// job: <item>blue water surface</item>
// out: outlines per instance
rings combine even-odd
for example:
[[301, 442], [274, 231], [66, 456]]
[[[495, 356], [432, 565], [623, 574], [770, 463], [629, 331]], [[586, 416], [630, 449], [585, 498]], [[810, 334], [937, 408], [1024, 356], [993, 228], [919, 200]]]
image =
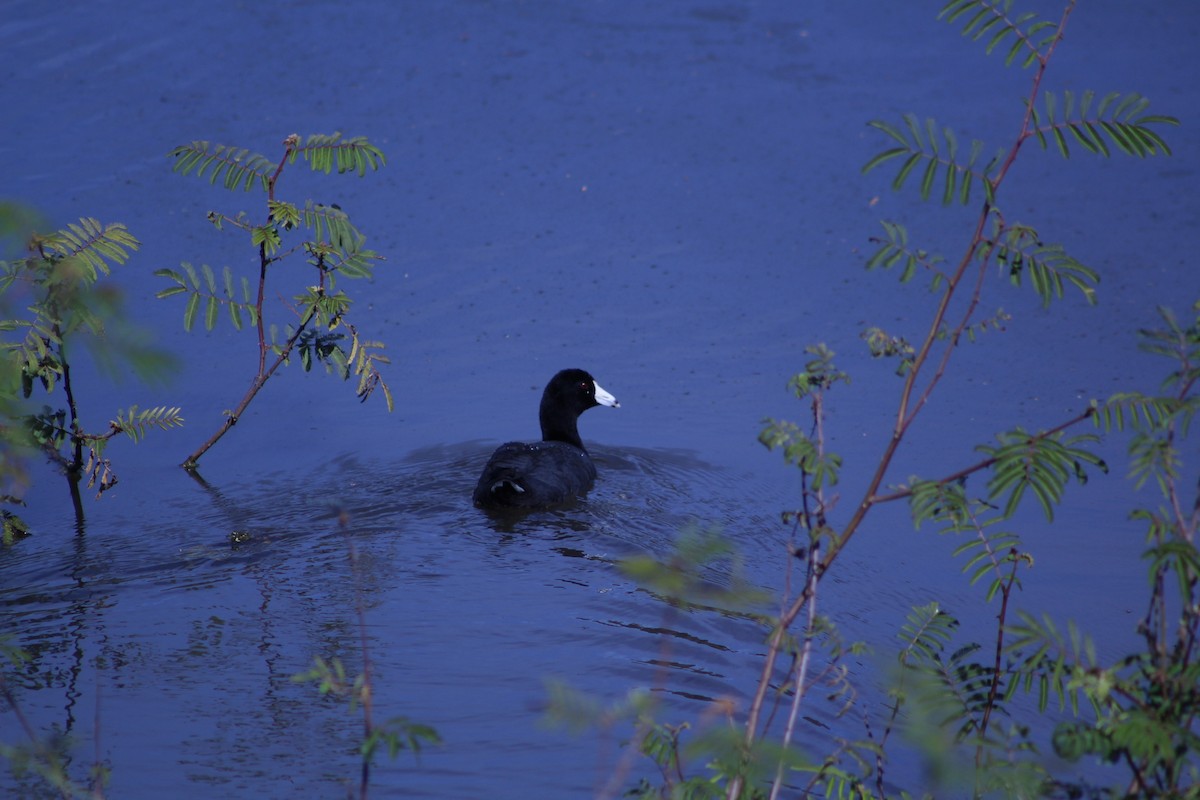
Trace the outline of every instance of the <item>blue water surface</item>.
[[[941, 2], [524, 2], [49, 3], [10, 0], [0, 16], [2, 193], [39, 210], [55, 228], [85, 217], [126, 224], [142, 248], [113, 274], [134, 320], [183, 365], [168, 385], [108, 380], [83, 360], [76, 378], [88, 424], [99, 428], [117, 408], [182, 405], [187, 427], [108, 449], [121, 482], [77, 519], [62, 479], [39, 465], [26, 501], [33, 536], [0, 553], [0, 629], [33, 656], [11, 679], [21, 710], [40, 734], [69, 734], [72, 776], [99, 758], [111, 768], [108, 797], [337, 797], [357, 781], [361, 716], [291, 679], [319, 657], [343, 659], [352, 679], [370, 653], [376, 720], [400, 716], [435, 727], [445, 743], [377, 763], [371, 795], [453, 798], [585, 797], [657, 772], [644, 758], [622, 771], [628, 724], [578, 734], [544, 723], [549, 681], [558, 680], [615, 705], [633, 688], [652, 689], [663, 721], [714, 725], [727, 701], [742, 715], [760, 670], [766, 630], [740, 614], [673, 610], [614, 566], [625, 555], [666, 555], [680, 530], [717, 529], [738, 545], [746, 578], [773, 592], [792, 582], [780, 512], [798, 505], [799, 475], [755, 441], [764, 417], [808, 418], [784, 387], [814, 342], [827, 342], [854, 381], [833, 391], [825, 430], [845, 465], [831, 518], [845, 522], [892, 430], [898, 384], [893, 365], [871, 360], [860, 337], [872, 325], [916, 339], [935, 303], [926, 283], [863, 271], [882, 218], [904, 222], [917, 246], [957, 260], [977, 212], [889, 191], [890, 167], [863, 177], [860, 166], [890, 143], [865, 123], [913, 112], [999, 148], [1017, 132], [1031, 76], [935, 18]], [[1172, 157], [1098, 159], [1077, 148], [1068, 162], [1028, 141], [1003, 191], [1005, 218], [1028, 223], [1103, 275], [1096, 308], [1074, 294], [1044, 310], [1031, 290], [990, 275], [982, 312], [1013, 318], [958, 353], [887, 480], [946, 474], [979, 458], [972, 447], [1013, 426], [1049, 428], [1109, 392], [1156, 388], [1162, 370], [1137, 354], [1134, 330], [1153, 325], [1162, 303], [1184, 312], [1200, 288], [1190, 257], [1200, 225], [1198, 95], [1200, 8], [1189, 2], [1138, 4], [1103, 1], [1077, 7], [1044, 88], [1142, 93], [1184, 125], [1164, 131]], [[285, 170], [280, 195], [341, 205], [384, 257], [370, 283], [345, 282], [359, 330], [385, 343], [395, 412], [328, 376], [283, 369], [192, 478], [176, 466], [239, 399], [257, 363], [253, 335], [226, 325], [185, 334], [180, 297], [157, 300], [154, 270], [187, 261], [254, 275], [256, 254], [240, 234], [212, 230], [206, 211], [261, 213], [263, 199], [172, 174], [167, 151], [195, 139], [234, 144], [276, 159], [286, 135], [336, 132], [367, 137], [387, 154], [387, 167], [362, 179]], [[858, 737], [887, 715], [877, 688], [907, 609], [936, 600], [964, 619], [963, 638], [991, 641], [995, 612], [948, 555], [956, 543], [913, 528], [901, 506], [879, 508], [825, 582], [820, 608], [879, 654], [849, 660], [862, 700], [846, 718], [814, 691], [797, 742], [819, 760], [835, 735]], [[1113, 470], [1071, 490], [1052, 527], [1033, 509], [1014, 520], [1038, 562], [1018, 599], [1023, 607], [1081, 621], [1108, 658], [1135, 643], [1145, 588], [1140, 529], [1125, 517], [1134, 498], [1125, 484], [1120, 438], [1100, 445]], [[470, 489], [489, 451], [502, 440], [535, 437], [538, 393], [555, 370], [588, 368], [622, 407], [589, 411], [580, 424], [601, 475], [585, 504], [516, 521], [493, 520], [470, 506]], [[309, 281], [296, 259], [273, 272], [267, 311], [280, 326], [292, 321], [289, 298]], [[921, 790], [917, 758], [898, 750], [889, 780]], [[0, 789], [21, 797], [37, 782], [4, 772]], [[0, 717], [3, 744], [23, 741], [12, 713]], [[733, 585], [728, 562], [707, 575], [716, 587]], [[1024, 4], [1057, 21], [1060, 4]]]

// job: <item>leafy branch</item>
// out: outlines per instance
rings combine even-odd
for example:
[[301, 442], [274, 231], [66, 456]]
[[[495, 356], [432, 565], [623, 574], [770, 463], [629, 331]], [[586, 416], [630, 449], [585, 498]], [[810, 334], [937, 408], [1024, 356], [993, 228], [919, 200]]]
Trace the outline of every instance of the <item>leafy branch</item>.
[[275, 162], [262, 155], [245, 149], [203, 141], [196, 141], [174, 148], [167, 156], [174, 158], [173, 171], [183, 175], [195, 174], [199, 178], [208, 177], [210, 184], [215, 185], [220, 181], [224, 188], [232, 190], [239, 188], [248, 191], [256, 186], [271, 194], [285, 163], [293, 164], [299, 156], [308, 161], [312, 170], [329, 174], [335, 170], [339, 173], [354, 172], [362, 178], [368, 169], [375, 171], [387, 163], [381, 150], [369, 143], [365, 137], [353, 137], [343, 141], [339, 132], [331, 135], [310, 135], [302, 146], [295, 134], [285, 140], [285, 153], [282, 160]]
[[[78, 494], [78, 480], [87, 475], [89, 488], [98, 483], [101, 494], [118, 481], [103, 453], [107, 442], [122, 431], [137, 443], [150, 428], [166, 429], [183, 423], [179, 408], [160, 407], [139, 413], [136, 406], [120, 412], [103, 433], [90, 433], [84, 426], [72, 374], [72, 345], [82, 340], [92, 345], [92, 352], [103, 366], [120, 357], [145, 377], [157, 377], [168, 363], [165, 354], [145, 344], [135, 332], [123, 325], [119, 293], [110, 287], [97, 285], [101, 278], [109, 275], [113, 266], [124, 264], [140, 244], [121, 223], [103, 224], [93, 218], [83, 218], [55, 232], [29, 234], [26, 257], [0, 264], [0, 293], [21, 295], [29, 316], [0, 319], [0, 333], [16, 334], [0, 342], [0, 356], [5, 362], [4, 383], [15, 377], [14, 386], [0, 386], [0, 395], [6, 396], [5, 411], [31, 441], [42, 448], [67, 476], [77, 517], [82, 520], [83, 511]], [[48, 405], [32, 413], [19, 409], [14, 401], [18, 387], [23, 398], [30, 398], [37, 384], [48, 397], [61, 389], [66, 407], [54, 409]], [[5, 424], [4, 440], [13, 442], [15, 433]]]
[[939, 255], [930, 253], [922, 249], [914, 249], [909, 244], [909, 236], [906, 227], [893, 221], [882, 220], [881, 224], [884, 229], [886, 238], [871, 237], [870, 241], [880, 245], [876, 252], [866, 261], [866, 269], [871, 270], [879, 268], [891, 269], [902, 263], [900, 278], [901, 283], [907, 283], [916, 275], [918, 267], [934, 274], [936, 279], [931, 288], [936, 289], [939, 281], [946, 277], [938, 265], [945, 260]]
[[[867, 337], [873, 353], [900, 356], [902, 381], [891, 434], [861, 497], [837, 530], [828, 528], [824, 519], [809, 518], [807, 482], [802, 486], [806, 512], [796, 513], [813, 530], [825, 530], [828, 543], [816, 572], [825, 575], [877, 504], [914, 495], [913, 487], [883, 493], [881, 489], [901, 443], [939, 385], [960, 342], [975, 329], [989, 260], [993, 255], [1015, 285], [1027, 276], [1044, 303], [1062, 297], [1068, 284], [1076, 287], [1093, 303], [1097, 273], [1069, 256], [1061, 245], [1044, 245], [1028, 226], [1005, 226], [996, 206], [1001, 189], [1024, 142], [1033, 137], [1093, 124], [1122, 151], [1143, 154], [1169, 152], [1153, 128], [1176, 123], [1173, 118], [1148, 115], [1142, 98], [1102, 102], [1094, 118], [1081, 102], [1082, 114], [1057, 116], [1054, 105], [1035, 108], [1047, 70], [1075, 5], [1068, 1], [1059, 24], [1037, 20], [1033, 14], [1011, 15], [1011, 1], [952, 0], [943, 7], [941, 18], [963, 25], [963, 33], [986, 43], [987, 53], [1007, 46], [1006, 63], [1034, 67], [1020, 130], [1008, 146], [986, 157], [987, 146], [978, 140], [963, 148], [954, 129], [908, 113], [898, 125], [876, 120], [868, 124], [888, 139], [888, 147], [867, 161], [864, 174], [888, 163], [899, 165], [891, 183], [898, 191], [915, 179], [922, 200], [938, 196], [944, 205], [970, 203], [973, 195], [983, 194], [972, 235], [958, 262], [944, 267], [925, 251], [910, 247], [905, 229], [893, 223], [884, 224], [886, 238], [868, 262], [868, 267], [901, 267], [901, 280], [910, 280], [920, 269], [931, 273], [937, 301], [923, 338], [913, 343], [879, 332]], [[1086, 466], [1105, 468], [1103, 462], [1087, 449], [1089, 436], [1064, 437], [1065, 429], [1097, 413], [1091, 407], [1050, 431], [1032, 435], [1019, 428], [1000, 436], [999, 445], [981, 447], [987, 458], [938, 481], [934, 492], [921, 483], [914, 501], [936, 496], [974, 472], [991, 469], [987, 495], [1003, 502], [1002, 516], [1010, 516], [1024, 497], [1032, 494], [1049, 519], [1069, 480], [1086, 480]], [[744, 728], [744, 746], [748, 751], [762, 734], [762, 713], [774, 680], [776, 659], [788, 648], [789, 629], [817, 591], [807, 586], [787, 601], [773, 629]], [[974, 581], [993, 573], [989, 597], [1000, 591], [1004, 610], [1024, 557], [1008, 537], [984, 535], [981, 526], [979, 543], [968, 548]], [[784, 446], [787, 459], [800, 465], [806, 482], [821, 463], [811, 457], [825, 446], [821, 428], [803, 437], [797, 427], [771, 422], [764, 442]], [[986, 688], [980, 708], [989, 715], [998, 698], [999, 659], [1005, 645], [1002, 631], [997, 640], [997, 664], [971, 672], [971, 690]], [[728, 783], [726, 797], [740, 797], [747, 784], [739, 775]], [[1097, 153], [1108, 154], [1089, 132], [1087, 137]], [[982, 716], [977, 729], [986, 730], [986, 716]]]
[[1030, 283], [1041, 299], [1044, 307], [1048, 307], [1052, 300], [1062, 300], [1065, 284], [1071, 284], [1079, 290], [1087, 302], [1093, 306], [1096, 302], [1096, 287], [1100, 281], [1098, 273], [1068, 254], [1061, 244], [1046, 244], [1042, 242], [1036, 230], [1029, 226], [1018, 224], [1006, 225], [998, 214], [994, 214], [992, 234], [981, 239], [976, 255], [984, 264], [993, 255], [1014, 286], [1020, 286], [1023, 276], [1028, 275]]
[[898, 146], [882, 151], [867, 162], [861, 170], [865, 174], [894, 159], [905, 158], [892, 182], [892, 189], [900, 191], [912, 175], [920, 172], [919, 192], [922, 199], [928, 201], [938, 187], [943, 205], [970, 204], [972, 184], [978, 184], [989, 202], [994, 202], [995, 177], [1002, 162], [1004, 151], [997, 152], [985, 162], [979, 163], [985, 146], [981, 140], [973, 139], [965, 161], [960, 158], [958, 136], [948, 127], [938, 128], [937, 121], [930, 117], [922, 123], [911, 113], [903, 116], [904, 126], [896, 126], [880, 120], [872, 120], [867, 124], [894, 140]]
[[1031, 105], [1032, 127], [1023, 136], [1035, 136], [1044, 150], [1049, 148], [1049, 139], [1053, 140], [1062, 156], [1067, 159], [1070, 154], [1066, 132], [1088, 152], [1106, 157], [1112, 154], [1105, 139], [1126, 155], [1141, 157], [1172, 154], [1169, 146], [1152, 126], [1159, 125], [1179, 126], [1179, 120], [1171, 116], [1144, 114], [1151, 101], [1136, 93], [1121, 94], [1117, 92], [1105, 94], [1093, 115], [1090, 109], [1096, 93], [1088, 89], [1080, 94], [1078, 110], [1074, 93], [1066, 89], [1062, 94], [1062, 109], [1059, 117], [1059, 98], [1054, 92], [1045, 91], [1041, 105]]
[[109, 262], [119, 265], [126, 262], [131, 251], [136, 251], [140, 243], [130, 234], [125, 226], [119, 223], [104, 225], [94, 218], [81, 218], [77, 224], [69, 224], [67, 228], [41, 236], [35, 234], [31, 240], [31, 247], [44, 259], [52, 261], [73, 259], [86, 270], [85, 279], [92, 284], [101, 275], [110, 275]]
[[[379, 351], [383, 346], [379, 341], [362, 337], [347, 317], [353, 304], [348, 294], [336, 288], [338, 278], [369, 279], [380, 256], [364, 247], [365, 239], [340, 207], [307, 201], [300, 205], [275, 198], [277, 183], [286, 167], [303, 158], [313, 171], [364, 174], [386, 164], [382, 152], [363, 137], [344, 138], [337, 134], [309, 136], [303, 143], [295, 133], [283, 141], [283, 153], [277, 161], [243, 150], [199, 140], [170, 151], [174, 172], [206, 178], [231, 190], [259, 187], [267, 193], [265, 222], [255, 225], [244, 211], [232, 216], [210, 211], [208, 218], [219, 231], [227, 224], [247, 235], [258, 257], [257, 288], [249, 277], [236, 278], [229, 267], [222, 268], [220, 282], [211, 266], [182, 263], [179, 270], [161, 268], [154, 273], [171, 284], [158, 292], [158, 297], [186, 296], [183, 318], [184, 329], [191, 331], [202, 311], [206, 329], [212, 330], [225, 308], [232, 326], [240, 330], [246, 321], [257, 330], [258, 368], [240, 402], [227, 412], [218, 430], [184, 460], [183, 467], [194, 470], [200, 458], [236, 424], [267, 380], [297, 351], [306, 372], [319, 362], [346, 380], [357, 377], [356, 396], [363, 401], [379, 387], [390, 411], [394, 401], [378, 366], [389, 362]], [[274, 265], [297, 253], [305, 254], [316, 278], [297, 295], [290, 310], [299, 321], [288, 328], [283, 342], [276, 340], [276, 325], [267, 326], [264, 311], [268, 273]], [[291, 247], [284, 247], [289, 237], [303, 234]], [[340, 326], [350, 333], [348, 349]]]
[[1107, 467], [1102, 459], [1079, 444], [1096, 442], [1099, 438], [1091, 434], [1082, 434], [1065, 440], [1061, 434], [1033, 436], [1019, 428], [996, 436], [1000, 443], [996, 446], [980, 445], [975, 449], [988, 455], [992, 472], [988, 485], [989, 496], [996, 498], [1008, 494], [1003, 511], [1006, 517], [1013, 514], [1027, 490], [1032, 492], [1040, 505], [1048, 521], [1052, 521], [1054, 507], [1060, 503], [1068, 481], [1073, 478], [1083, 485], [1087, 480], [1085, 465], [1092, 465], [1107, 473]]
[[222, 290], [218, 289], [216, 277], [212, 267], [202, 263], [199, 273], [189, 262], [181, 262], [182, 273], [166, 268], [156, 270], [153, 275], [171, 280], [175, 285], [157, 292], [156, 297], [160, 299], [188, 292], [183, 321], [184, 329], [191, 332], [202, 303], [205, 309], [204, 322], [206, 330], [210, 331], [216, 326], [222, 304], [228, 309], [230, 321], [237, 330], [242, 330], [244, 315], [248, 317], [251, 325], [257, 324], [258, 310], [247, 278], [240, 277], [241, 301], [235, 300], [235, 284], [232, 270], [227, 266], [222, 269]]
[[1021, 68], [1027, 68], [1036, 63], [1044, 65], [1049, 53], [1057, 38], [1058, 31], [1053, 22], [1038, 19], [1035, 12], [1027, 12], [1011, 17], [1012, 0], [949, 0], [937, 17], [951, 24], [965, 18], [962, 35], [979, 42], [988, 36], [985, 53], [989, 55], [1009, 38], [1013, 39], [1005, 59], [1005, 66], [1011, 66], [1022, 53]]

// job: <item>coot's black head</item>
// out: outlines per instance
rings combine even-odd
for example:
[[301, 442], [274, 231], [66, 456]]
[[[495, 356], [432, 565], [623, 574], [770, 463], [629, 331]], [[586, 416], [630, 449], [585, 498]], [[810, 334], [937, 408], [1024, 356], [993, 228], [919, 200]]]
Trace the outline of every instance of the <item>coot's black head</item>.
[[567, 369], [559, 372], [548, 383], [542, 397], [539, 415], [544, 441], [562, 441], [583, 449], [577, 427], [578, 417], [587, 409], [600, 405], [616, 408], [620, 405], [614, 396], [599, 386], [589, 373], [580, 369]]

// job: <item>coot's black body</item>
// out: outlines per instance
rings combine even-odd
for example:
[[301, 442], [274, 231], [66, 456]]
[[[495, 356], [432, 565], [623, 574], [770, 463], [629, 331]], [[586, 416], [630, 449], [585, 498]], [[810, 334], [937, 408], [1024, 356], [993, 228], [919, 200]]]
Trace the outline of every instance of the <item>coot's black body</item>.
[[578, 434], [577, 419], [585, 410], [600, 405], [619, 408], [616, 398], [600, 387], [586, 370], [568, 369], [553, 376], [543, 393], [539, 413], [543, 441], [530, 443], [510, 442], [499, 447], [490, 458], [474, 491], [473, 501], [478, 507], [498, 509], [532, 509], [552, 507], [566, 503], [586, 493], [596, 479], [596, 470]]

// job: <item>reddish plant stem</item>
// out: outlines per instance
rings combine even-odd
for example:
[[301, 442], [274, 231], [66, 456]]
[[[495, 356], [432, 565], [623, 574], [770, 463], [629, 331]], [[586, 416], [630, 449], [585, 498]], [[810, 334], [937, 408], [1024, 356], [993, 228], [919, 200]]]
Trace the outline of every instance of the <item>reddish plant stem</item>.
[[[264, 319], [265, 287], [268, 267], [274, 260], [267, 255], [265, 242], [259, 244], [259, 278], [255, 305], [258, 349], [258, 369], [241, 401], [227, 416], [217, 431], [182, 462], [181, 466], [190, 471], [194, 471], [200, 458], [232, 428], [253, 399], [275, 372], [287, 359], [300, 336], [313, 316], [312, 310], [304, 317], [294, 333], [285, 343], [278, 356], [268, 369], [267, 363], [268, 345], [266, 340]], [[283, 141], [285, 150], [274, 172], [267, 180], [268, 208], [274, 201], [276, 185], [288, 160], [298, 143], [298, 137], [294, 134]]]
[[274, 362], [265, 371], [260, 368], [259, 373], [253, 378], [247, 391], [239, 403], [228, 415], [218, 430], [184, 461], [181, 466], [190, 471], [195, 471], [199, 459], [237, 423], [241, 415], [264, 385], [282, 364], [286, 362], [292, 350], [314, 315], [311, 309], [302, 320], [294, 333], [285, 343]]
[[[998, 618], [997, 635], [992, 673], [987, 700], [980, 724], [979, 733], [981, 740], [985, 735], [996, 700], [1000, 683], [1005, 626], [1011, 593], [1016, 581], [1016, 576], [1021, 557], [1014, 547], [1008, 554], [1012, 562], [1012, 568], [1007, 580], [1001, 584], [1001, 602]], [[984, 746], [980, 744], [976, 752], [976, 767], [980, 766]]]
[[[973, 235], [942, 295], [923, 341], [914, 359], [901, 391], [893, 431], [862, 497], [839, 536], [834, 537], [817, 571], [817, 580], [829, 569], [860, 527], [871, 508], [881, 500], [877, 494], [890, 468], [902, 440], [940, 381], [962, 334], [970, 322], [981, 295], [984, 264], [980, 265], [980, 274], [963, 315], [947, 342], [934, 374], [914, 402], [917, 381], [936, 343], [952, 302], [984, 238], [985, 225], [994, 208], [991, 200], [985, 200], [977, 219]], [[757, 737], [760, 717], [772, 676], [788, 630], [805, 605], [812, 599], [814, 589], [807, 587], [782, 614], [771, 635], [755, 695], [749, 708], [745, 728], [745, 745], [748, 749]], [[1030, 125], [1034, 107], [1047, 66], [1063, 35], [1075, 2], [1071, 0], [1065, 8], [1058, 29], [1045, 54], [1039, 56], [1020, 130], [995, 176], [989, 179], [993, 198], [1006, 177], [1024, 141], [1033, 134]], [[727, 795], [731, 800], [739, 795], [743, 784], [741, 777], [735, 777], [729, 784]]]
[[[820, 562], [820, 554], [819, 545], [814, 544], [808, 555], [808, 562], [806, 588], [812, 598], [807, 607], [807, 625], [794, 672], [793, 700], [783, 737], [783, 748], [790, 747], [806, 688], [807, 675], [812, 653], [812, 644], [815, 634], [817, 575], [817, 567]], [[782, 758], [777, 766], [775, 778], [770, 793], [770, 800], [777, 800], [782, 787], [785, 769]]]

